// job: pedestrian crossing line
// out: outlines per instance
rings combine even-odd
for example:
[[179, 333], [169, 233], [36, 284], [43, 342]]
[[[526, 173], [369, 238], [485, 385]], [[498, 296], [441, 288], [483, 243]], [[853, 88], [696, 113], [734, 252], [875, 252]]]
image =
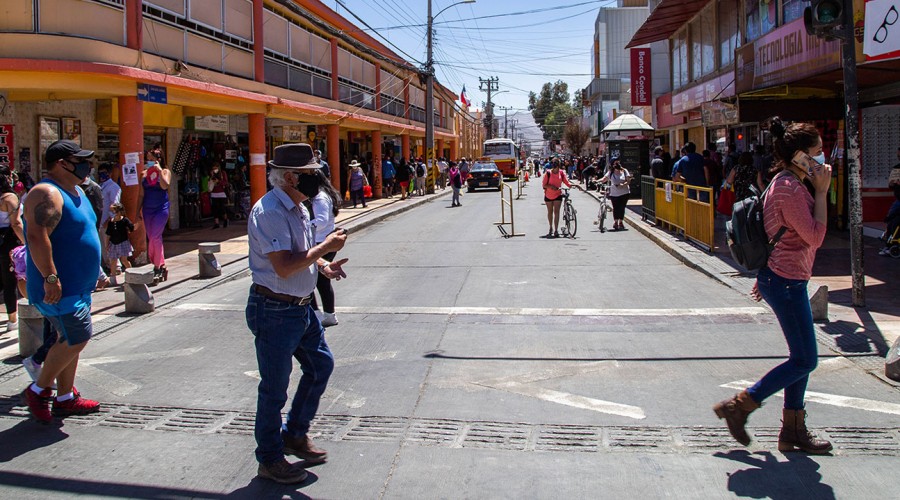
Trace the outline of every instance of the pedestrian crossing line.
[[[421, 315], [483, 315], [506, 316], [629, 316], [662, 317], [714, 316], [762, 315], [770, 312], [766, 309], [761, 307], [683, 308], [650, 309], [554, 308], [514, 308], [492, 307], [395, 307], [361, 306], [359, 307], [336, 307], [334, 312], [344, 314], [398, 314]], [[245, 304], [190, 303], [176, 305], [174, 309], [196, 311], [245, 311]]]
[[[889, 414], [894, 415], [900, 415], [900, 404], [879, 401], [810, 391], [805, 392], [805, 401], [828, 405]], [[720, 387], [738, 390], [742, 390], [746, 389], [754, 384], [754, 382], [744, 380], [741, 380], [721, 385]], [[783, 398], [783, 390], [775, 394]]]

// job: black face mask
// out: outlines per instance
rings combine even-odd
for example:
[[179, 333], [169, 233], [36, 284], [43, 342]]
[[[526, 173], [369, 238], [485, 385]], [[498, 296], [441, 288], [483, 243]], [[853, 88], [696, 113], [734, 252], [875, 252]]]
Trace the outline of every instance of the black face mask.
[[67, 163], [73, 164], [74, 169], [70, 171], [66, 170], [80, 181], [79, 183], [84, 181], [90, 174], [92, 169], [90, 162], [84, 161], [79, 163], [75, 163], [67, 161]]
[[320, 187], [319, 179], [317, 175], [301, 174], [298, 177], [298, 181], [296, 189], [309, 199], [313, 198], [318, 194]]

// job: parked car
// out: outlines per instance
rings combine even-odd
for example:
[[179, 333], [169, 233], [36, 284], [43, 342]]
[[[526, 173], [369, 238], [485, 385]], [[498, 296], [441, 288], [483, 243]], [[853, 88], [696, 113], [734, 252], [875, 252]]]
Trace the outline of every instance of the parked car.
[[467, 180], [467, 191], [472, 192], [479, 188], [493, 188], [499, 190], [501, 189], [502, 175], [499, 169], [495, 163], [491, 161], [487, 162], [483, 161], [479, 161], [474, 163], [470, 169], [469, 176]]

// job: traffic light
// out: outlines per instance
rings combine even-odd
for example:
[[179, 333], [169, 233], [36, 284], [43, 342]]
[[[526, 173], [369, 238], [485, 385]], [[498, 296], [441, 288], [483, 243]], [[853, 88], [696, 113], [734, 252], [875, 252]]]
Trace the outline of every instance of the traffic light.
[[840, 34], [835, 32], [842, 28], [844, 12], [843, 11], [843, 0], [810, 0], [810, 6], [805, 9], [804, 14], [804, 22], [806, 30], [809, 35], [814, 35], [829, 40], [838, 38]]

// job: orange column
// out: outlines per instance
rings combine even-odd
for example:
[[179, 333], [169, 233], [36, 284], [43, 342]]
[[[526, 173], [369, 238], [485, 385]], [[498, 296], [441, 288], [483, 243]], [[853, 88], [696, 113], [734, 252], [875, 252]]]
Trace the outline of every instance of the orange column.
[[340, 157], [339, 133], [340, 127], [336, 124], [329, 124], [327, 127], [326, 137], [327, 151], [327, 158], [330, 168], [332, 185], [340, 191], [341, 187], [341, 179], [340, 172], [341, 168]]
[[409, 88], [411, 83], [409, 77], [404, 80], [404, 88], [403, 92], [404, 104], [404, 117], [409, 120], [410, 117], [410, 95]]
[[375, 64], [375, 111], [382, 111], [381, 86], [381, 65], [378, 61]]
[[412, 153], [410, 149], [410, 137], [407, 133], [401, 136], [401, 153], [403, 157], [408, 159], [412, 157]]
[[372, 167], [374, 180], [373, 191], [373, 196], [379, 199], [382, 195], [382, 177], [381, 166], [382, 144], [382, 136], [380, 131], [374, 131], [371, 133], [372, 147]]
[[[137, 171], [138, 179], [141, 179], [144, 168], [143, 106], [136, 96], [124, 96], [118, 98], [119, 134], [119, 165], [126, 165], [126, 154], [131, 153], [138, 155]], [[137, 221], [140, 210], [138, 203], [141, 187], [139, 182], [134, 185], [126, 185], [123, 181], [122, 188], [121, 201], [126, 209], [127, 215], [131, 221]], [[139, 222], [130, 237], [136, 259], [140, 260], [146, 257], [147, 242], [145, 229], [142, 222]]]
[[444, 140], [442, 139], [436, 139], [436, 149], [435, 158], [439, 158], [444, 156], [443, 152], [444, 150]]
[[331, 76], [332, 100], [338, 101], [340, 96], [339, 91], [339, 77], [338, 38], [331, 38], [330, 42], [331, 46]]
[[125, 5], [126, 17], [126, 46], [131, 49], [138, 50], [142, 50], [142, 21], [143, 17], [142, 8], [142, 0], [127, 0]]
[[264, 34], [264, 17], [263, 0], [253, 0], [252, 9], [253, 14], [252, 19], [252, 24], [254, 43], [254, 78], [256, 82], [264, 82], [264, 44], [263, 40]]
[[250, 176], [251, 204], [255, 204], [259, 199], [265, 195], [267, 189], [266, 172], [266, 154], [265, 131], [265, 115], [257, 113], [248, 115], [249, 128]]
[[459, 140], [454, 140], [450, 142], [451, 153], [451, 157], [453, 161], [454, 161], [458, 160], [459, 156]]

